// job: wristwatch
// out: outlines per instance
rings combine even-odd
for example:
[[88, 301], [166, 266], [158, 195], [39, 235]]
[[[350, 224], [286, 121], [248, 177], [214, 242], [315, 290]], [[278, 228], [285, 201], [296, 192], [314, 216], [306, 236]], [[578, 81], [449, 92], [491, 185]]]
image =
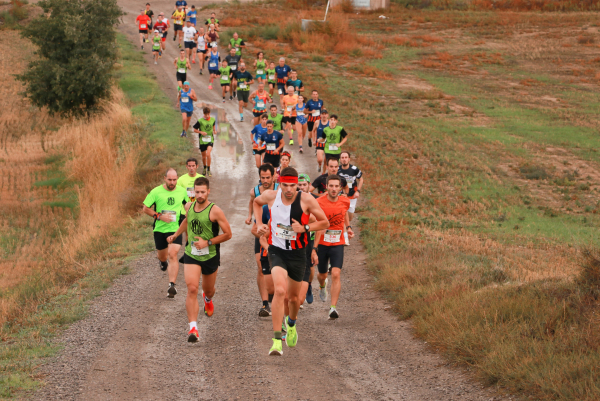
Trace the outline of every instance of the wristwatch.
[[207, 241], [208, 246], [214, 245], [213, 244], [211, 240], [210, 240]]
[[352, 227], [353, 226], [349, 225], [345, 228], [347, 229], [351, 229]]
[[304, 225], [305, 232], [309, 232], [310, 231], [310, 227], [307, 223], [306, 225]]

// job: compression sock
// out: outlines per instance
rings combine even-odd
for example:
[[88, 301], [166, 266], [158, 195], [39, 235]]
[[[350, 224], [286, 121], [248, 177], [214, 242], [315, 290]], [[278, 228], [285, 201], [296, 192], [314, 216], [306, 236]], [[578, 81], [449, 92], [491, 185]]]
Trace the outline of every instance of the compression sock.
[[274, 338], [277, 339], [281, 340], [282, 338], [282, 332], [280, 331], [275, 331], [274, 334]]
[[271, 303], [273, 299], [274, 294], [268, 294], [268, 302]]
[[295, 326], [296, 322], [296, 320], [292, 320], [288, 315], [288, 326], [292, 327]]
[[240, 117], [243, 118], [243, 113], [240, 113]]
[[266, 300], [261, 301], [263, 302], [263, 307], [268, 307], [269, 302], [270, 301]]
[[210, 303], [211, 301], [211, 299], [206, 296], [204, 296], [204, 299], [206, 303]]
[[198, 329], [197, 328], [197, 323], [198, 322], [194, 321], [189, 323], [190, 329], [191, 331], [194, 328]]
[[208, 173], [210, 170], [210, 166], [207, 166], [206, 168]]

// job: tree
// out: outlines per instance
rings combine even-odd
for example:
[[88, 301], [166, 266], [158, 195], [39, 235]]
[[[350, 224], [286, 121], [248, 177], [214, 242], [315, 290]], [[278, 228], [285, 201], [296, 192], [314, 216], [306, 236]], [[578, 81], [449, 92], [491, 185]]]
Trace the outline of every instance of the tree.
[[30, 62], [26, 71], [17, 77], [26, 84], [25, 96], [35, 105], [39, 107], [46, 106], [51, 114], [57, 113], [63, 116], [78, 116], [87, 115], [98, 108], [99, 101], [110, 94], [111, 81], [113, 67], [118, 55], [117, 51], [115, 27], [123, 13], [115, 0], [43, 0], [38, 3], [46, 13], [35, 19], [23, 30], [22, 35], [39, 47], [37, 60]]

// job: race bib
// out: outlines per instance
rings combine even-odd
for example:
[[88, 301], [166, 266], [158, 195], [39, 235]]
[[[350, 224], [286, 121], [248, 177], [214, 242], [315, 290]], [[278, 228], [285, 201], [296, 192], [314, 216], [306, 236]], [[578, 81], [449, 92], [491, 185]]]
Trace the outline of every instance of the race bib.
[[209, 67], [214, 68], [216, 68], [217, 64], [215, 62], [211, 62], [210, 64], [209, 62]]
[[181, 20], [176, 20], [176, 24], [182, 25], [181, 24], [184, 22]]
[[260, 108], [264, 108], [265, 106], [265, 105], [264, 101], [258, 101], [257, 103], [257, 107]]
[[279, 95], [282, 95], [283, 94], [283, 90], [281, 89], [278, 90]]
[[248, 86], [244, 83], [240, 83], [239, 88], [242, 89], [246, 89], [247, 87]]
[[207, 143], [211, 141], [211, 137], [207, 135], [208, 136], [202, 136], [202, 141]]
[[169, 222], [175, 222], [176, 220], [177, 215], [175, 211], [167, 210], [163, 210], [161, 213], [161, 214], [166, 216], [169, 218]]
[[182, 98], [181, 99], [182, 103], [187, 103], [189, 102], [189, 98], [185, 97], [184, 97]]
[[328, 147], [329, 150], [332, 151], [336, 151], [338, 150], [338, 146], [330, 144]]
[[267, 144], [267, 150], [271, 151], [275, 151], [277, 147], [276, 144], [274, 144], [270, 143], [272, 144]]
[[225, 75], [222, 75], [221, 77], [221, 81], [228, 81], [229, 79], [229, 77]]
[[303, 110], [301, 111], [297, 110], [297, 116], [304, 116], [304, 112]]
[[255, 72], [259, 75], [262, 75], [263, 74], [263, 70], [257, 70], [257, 72]]
[[236, 53], [240, 52], [240, 49], [239, 48], [235, 48]]
[[180, 73], [186, 73], [186, 69], [184, 68], [179, 68], [178, 71]]
[[195, 256], [198, 256], [209, 255], [209, 246], [199, 249], [195, 246], [195, 242], [192, 242], [191, 245], [191, 254]]
[[287, 106], [287, 108], [286, 108], [288, 112], [291, 112], [293, 110], [293, 106]]
[[146, 24], [141, 24], [140, 27], [140, 29], [146, 29], [147, 25], [146, 27]]
[[217, 46], [217, 42], [216, 41], [212, 41], [214, 42], [211, 42], [211, 46], [213, 47]]
[[269, 75], [269, 79], [271, 80], [275, 80], [275, 75]]
[[324, 235], [324, 242], [331, 243], [335, 243], [339, 242], [341, 237], [342, 231], [340, 230], [326, 230], [325, 234]]
[[345, 178], [348, 184], [350, 185], [354, 183], [355, 179], [355, 177], [347, 177]]
[[234, 65], [230, 66], [230, 67], [232, 71], [236, 71], [237, 69], [237, 65]]
[[187, 195], [190, 199], [195, 198], [195, 191], [193, 187], [188, 187], [187, 190]]
[[320, 116], [321, 112], [320, 114], [320, 110], [314, 110], [313, 112], [312, 110], [312, 115], [313, 117], [317, 117]]
[[299, 95], [299, 92], [298, 91], [294, 91], [295, 96], [296, 95]]
[[287, 226], [282, 224], [277, 224], [277, 226], [275, 232], [275, 236], [282, 239], [291, 241], [296, 240], [296, 232], [294, 232], [291, 226]]

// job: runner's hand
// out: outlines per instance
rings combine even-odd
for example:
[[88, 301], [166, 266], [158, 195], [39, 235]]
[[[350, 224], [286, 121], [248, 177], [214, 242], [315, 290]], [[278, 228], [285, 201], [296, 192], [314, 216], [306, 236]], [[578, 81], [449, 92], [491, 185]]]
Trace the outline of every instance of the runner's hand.
[[251, 223], [251, 221], [252, 219], [250, 215], [245, 221], [246, 226], [247, 225], [250, 225]]
[[269, 228], [268, 225], [264, 224], [260, 224], [257, 229], [257, 233], [261, 236], [267, 233]]
[[358, 199], [360, 195], [360, 192], [355, 190], [354, 195], [353, 194], [354, 199]]
[[313, 265], [319, 264], [318, 263], [318, 256], [316, 251], [313, 247], [313, 251], [315, 252], [311, 252], [311, 260]]
[[354, 233], [352, 229], [353, 228], [348, 228], [347, 231], [349, 239], [352, 239], [354, 237]]
[[208, 246], [208, 242], [200, 237], [199, 236], [195, 236], [196, 240], [193, 244], [198, 250], [202, 250], [200, 249], [205, 248]]
[[292, 219], [292, 229], [297, 233], [304, 233], [305, 231], [304, 226], [300, 223], [298, 222], [294, 219]]
[[167, 241], [170, 245], [175, 239], [175, 235], [170, 235], [172, 236], [167, 237]]
[[158, 219], [166, 223], [171, 223], [171, 215], [167, 215], [161, 214]]

